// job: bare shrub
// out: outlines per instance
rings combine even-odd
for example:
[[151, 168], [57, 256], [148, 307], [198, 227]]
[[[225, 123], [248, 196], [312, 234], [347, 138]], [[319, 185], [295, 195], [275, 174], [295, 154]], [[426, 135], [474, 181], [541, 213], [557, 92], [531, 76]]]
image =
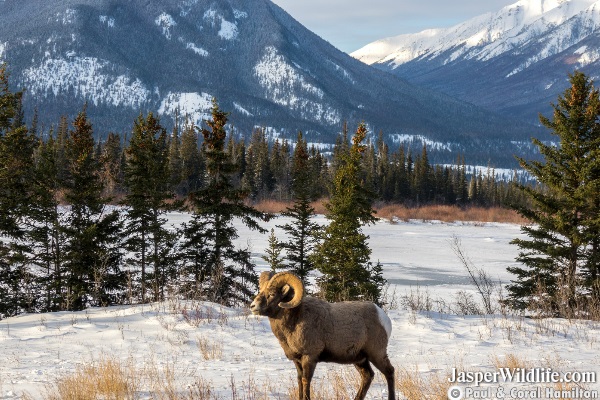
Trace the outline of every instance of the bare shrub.
[[489, 275], [483, 268], [477, 268], [472, 262], [462, 248], [460, 240], [457, 236], [453, 236], [450, 244], [453, 251], [469, 275], [471, 282], [478, 292], [483, 303], [484, 311], [487, 314], [492, 314], [496, 312], [496, 307], [492, 301], [492, 296], [497, 289], [496, 284]]

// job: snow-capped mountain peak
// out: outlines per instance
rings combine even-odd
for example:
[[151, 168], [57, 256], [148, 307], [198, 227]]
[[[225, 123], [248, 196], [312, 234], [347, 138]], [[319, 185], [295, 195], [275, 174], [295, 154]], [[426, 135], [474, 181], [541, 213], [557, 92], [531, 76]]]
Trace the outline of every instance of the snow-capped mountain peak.
[[486, 13], [449, 28], [427, 30], [422, 32], [391, 37], [374, 42], [352, 53], [355, 58], [384, 70], [392, 71], [399, 76], [444, 92], [495, 111], [505, 112], [535, 122], [539, 112], [548, 112], [550, 103], [565, 88], [567, 73], [577, 69], [586, 72], [593, 77], [600, 77], [600, 0], [520, 0], [495, 12]]
[[[356, 51], [351, 55], [368, 64], [380, 63], [390, 64], [392, 68], [420, 57], [433, 58], [445, 53], [444, 63], [452, 62], [460, 57], [486, 60], [512, 50], [543, 34], [548, 32], [576, 17], [587, 21], [589, 27], [596, 28], [600, 23], [600, 1], [594, 0], [522, 0], [503, 8], [498, 12], [484, 14], [452, 27], [444, 29], [432, 29], [413, 34], [407, 34], [376, 41]], [[559, 50], [561, 46], [554, 49]]]

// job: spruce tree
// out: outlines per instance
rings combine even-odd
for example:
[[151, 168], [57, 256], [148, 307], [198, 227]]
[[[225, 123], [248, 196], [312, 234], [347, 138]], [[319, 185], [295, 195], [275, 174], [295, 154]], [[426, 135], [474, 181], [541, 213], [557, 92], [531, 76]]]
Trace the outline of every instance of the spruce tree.
[[[264, 229], [260, 227], [258, 220], [268, 220], [267, 216], [244, 203], [248, 193], [234, 188], [231, 181], [238, 168], [231, 160], [225, 149], [227, 114], [219, 108], [217, 102], [213, 99], [212, 119], [205, 122], [208, 127], [200, 129], [203, 139], [203, 151], [206, 162], [206, 178], [203, 188], [192, 193], [189, 197], [189, 201], [193, 208], [192, 220], [183, 227], [184, 238], [183, 249], [184, 266], [183, 273], [192, 295], [227, 305], [240, 304], [249, 301], [257, 286], [257, 278], [249, 249], [237, 249], [233, 242], [239, 236], [233, 222], [234, 218], [239, 218], [248, 228], [264, 233]], [[196, 279], [190, 286], [189, 277]]]
[[261, 257], [267, 264], [272, 272], [275, 272], [279, 269], [283, 269], [287, 267], [281, 254], [283, 249], [281, 244], [276, 237], [274, 229], [272, 229], [268, 239], [268, 246], [265, 250], [265, 254]]
[[313, 258], [315, 266], [323, 275], [317, 280], [322, 295], [330, 301], [365, 299], [379, 302], [384, 281], [380, 264], [373, 265], [370, 259], [371, 251], [367, 244], [368, 236], [362, 232], [362, 225], [375, 223], [376, 219], [371, 204], [375, 195], [363, 186], [361, 179], [361, 160], [367, 146], [363, 144], [367, 134], [367, 130], [364, 124], [360, 124], [352, 140], [352, 146], [341, 157], [334, 179], [330, 200], [326, 205], [328, 212], [327, 218], [330, 222], [323, 232], [323, 242], [316, 246]]
[[9, 238], [8, 244], [0, 239], [0, 317], [14, 315], [26, 311], [34, 311], [37, 298], [34, 275], [30, 269], [30, 261], [33, 257], [28, 235], [31, 228], [31, 210], [33, 202], [32, 184], [34, 167], [33, 155], [37, 139], [32, 135], [24, 124], [21, 103], [22, 92], [13, 93], [9, 89], [5, 64], [0, 66], [0, 237]]
[[[175, 274], [175, 266], [173, 262], [173, 250], [175, 243], [175, 235], [164, 226], [166, 222], [165, 213], [175, 206], [170, 174], [166, 131], [160, 124], [159, 120], [149, 113], [145, 118], [141, 115], [136, 119], [129, 145], [126, 150], [125, 183], [127, 194], [123, 202], [127, 207], [125, 231], [127, 235], [125, 244], [131, 255], [126, 261], [137, 273], [133, 283], [136, 288], [141, 302], [163, 300], [165, 287]], [[148, 287], [152, 288], [152, 297], [147, 296]]]
[[566, 316], [576, 309], [585, 309], [587, 304], [598, 302], [600, 283], [599, 278], [600, 266], [598, 248], [600, 209], [600, 159], [597, 152], [600, 147], [600, 102], [599, 93], [591, 80], [582, 73], [576, 71], [570, 78], [570, 87], [559, 97], [551, 120], [540, 115], [540, 122], [550, 129], [557, 139], [556, 144], [547, 144], [533, 138], [533, 143], [538, 147], [543, 157], [543, 161], [527, 161], [519, 159], [521, 166], [537, 179], [541, 186], [536, 187], [521, 185], [520, 189], [527, 195], [530, 206], [516, 206], [518, 212], [533, 223], [522, 227], [522, 231], [529, 238], [512, 240], [520, 249], [518, 260], [522, 266], [508, 268], [517, 277], [509, 287], [509, 304], [518, 309], [532, 308], [539, 311]]
[[63, 263], [66, 291], [64, 309], [73, 310], [81, 310], [88, 306], [108, 305], [120, 301], [120, 295], [125, 284], [124, 275], [120, 268], [121, 255], [120, 246], [120, 237], [121, 223], [118, 211], [107, 209], [108, 199], [101, 196], [104, 190], [100, 176], [100, 165], [94, 154], [95, 148], [92, 126], [84, 109], [75, 119], [66, 144], [67, 178], [65, 184], [65, 199], [70, 207], [65, 223], [64, 232], [66, 241], [63, 246]]
[[295, 273], [303, 282], [306, 286], [309, 273], [315, 268], [310, 256], [317, 241], [318, 224], [311, 220], [314, 214], [314, 209], [311, 205], [312, 186], [315, 182], [311, 173], [309, 155], [306, 142], [299, 132], [293, 156], [292, 169], [292, 190], [294, 202], [291, 207], [287, 207], [282, 216], [291, 218], [291, 222], [280, 226], [286, 234], [289, 239], [281, 245], [286, 251], [287, 267]]

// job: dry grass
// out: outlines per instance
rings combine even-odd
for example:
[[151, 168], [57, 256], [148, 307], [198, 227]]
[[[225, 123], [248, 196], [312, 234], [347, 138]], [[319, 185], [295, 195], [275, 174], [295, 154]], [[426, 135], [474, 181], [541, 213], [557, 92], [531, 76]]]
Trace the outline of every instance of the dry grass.
[[198, 347], [202, 356], [204, 360], [218, 360], [222, 358], [223, 354], [223, 343], [212, 340], [204, 336], [198, 336], [197, 339]]
[[392, 204], [377, 206], [377, 217], [387, 219], [391, 221], [397, 219], [405, 221], [412, 220], [422, 220], [429, 221], [438, 220], [444, 222], [469, 221], [470, 222], [498, 222], [505, 223], [526, 224], [527, 220], [524, 219], [513, 210], [497, 207], [489, 208], [477, 207], [461, 208], [456, 206], [436, 205], [411, 208], [402, 205]]
[[111, 399], [133, 399], [138, 388], [139, 384], [139, 377], [131, 366], [125, 366], [116, 360], [112, 359], [103, 359], [96, 363], [79, 367], [74, 374], [60, 379], [53, 388], [49, 388], [46, 398], [48, 400], [94, 400], [102, 398]]
[[502, 369], [507, 368], [513, 370], [518, 368], [522, 369], [531, 368], [531, 363], [525, 359], [516, 355], [512, 353], [508, 353], [502, 358], [494, 354], [491, 358], [492, 363], [496, 369]]
[[[390, 221], [399, 220], [407, 221], [412, 220], [436, 221], [449, 222], [463, 221], [476, 222], [493, 222], [523, 224], [529, 223], [513, 210], [499, 207], [486, 208], [480, 207], [475, 207], [463, 208], [456, 206], [436, 205], [417, 207], [408, 207], [398, 204], [387, 204], [382, 203], [375, 204], [376, 216]], [[263, 212], [274, 213], [282, 213], [287, 207], [291, 206], [291, 202], [287, 202], [271, 200], [267, 200], [254, 204], [254, 207]], [[327, 211], [324, 205], [327, 199], [324, 199], [311, 203], [317, 214], [326, 214]]]
[[410, 370], [403, 368], [396, 371], [396, 388], [399, 393], [403, 395], [409, 400], [448, 400], [448, 391], [451, 385], [446, 377], [439, 373], [429, 374], [425, 377], [416, 370]]

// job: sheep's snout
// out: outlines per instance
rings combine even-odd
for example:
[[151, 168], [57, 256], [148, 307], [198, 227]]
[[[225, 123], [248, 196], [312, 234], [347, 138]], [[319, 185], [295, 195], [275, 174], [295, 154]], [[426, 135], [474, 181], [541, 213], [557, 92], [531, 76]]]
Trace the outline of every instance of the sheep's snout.
[[254, 299], [254, 300], [250, 305], [250, 310], [254, 315], [258, 315], [260, 314], [259, 307], [257, 300], [258, 299]]

